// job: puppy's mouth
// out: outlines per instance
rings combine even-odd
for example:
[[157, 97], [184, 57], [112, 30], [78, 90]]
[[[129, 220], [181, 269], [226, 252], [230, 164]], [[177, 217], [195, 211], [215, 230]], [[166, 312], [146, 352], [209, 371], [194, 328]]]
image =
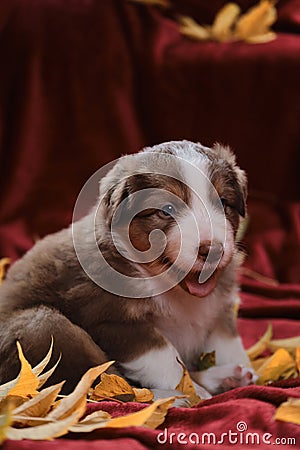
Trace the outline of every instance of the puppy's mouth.
[[[217, 268], [208, 270], [191, 270], [187, 275], [179, 268], [172, 264], [170, 260], [166, 256], [163, 259], [163, 264], [169, 266], [181, 281], [178, 283], [181, 288], [192, 295], [201, 298], [208, 296], [216, 287], [220, 272], [220, 269]], [[182, 279], [183, 275], [185, 277]]]
[[200, 273], [198, 272], [191, 272], [179, 283], [182, 288], [187, 292], [188, 292], [192, 295], [202, 298], [210, 294], [216, 287], [219, 273], [216, 269], [205, 281], [201, 282]]

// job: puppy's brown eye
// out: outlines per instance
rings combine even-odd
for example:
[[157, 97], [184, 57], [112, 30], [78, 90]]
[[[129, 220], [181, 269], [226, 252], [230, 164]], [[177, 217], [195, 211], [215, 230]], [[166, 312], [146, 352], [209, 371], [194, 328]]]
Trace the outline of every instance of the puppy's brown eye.
[[158, 213], [162, 218], [168, 218], [174, 216], [176, 211], [175, 210], [174, 206], [171, 204], [165, 204]]

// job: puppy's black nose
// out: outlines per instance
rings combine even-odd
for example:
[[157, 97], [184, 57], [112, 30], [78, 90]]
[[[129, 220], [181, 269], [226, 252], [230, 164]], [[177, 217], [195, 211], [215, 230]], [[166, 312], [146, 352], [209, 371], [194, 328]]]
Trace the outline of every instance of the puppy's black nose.
[[224, 249], [222, 244], [218, 242], [203, 241], [200, 246], [198, 252], [199, 257], [205, 261], [209, 262], [210, 263], [214, 263], [218, 261], [222, 257]]

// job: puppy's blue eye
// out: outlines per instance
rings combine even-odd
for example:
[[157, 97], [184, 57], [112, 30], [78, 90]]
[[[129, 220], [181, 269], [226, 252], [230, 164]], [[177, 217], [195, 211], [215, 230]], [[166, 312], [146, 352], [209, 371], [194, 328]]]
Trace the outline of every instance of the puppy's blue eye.
[[162, 216], [168, 218], [166, 217], [173, 216], [175, 213], [175, 209], [173, 205], [172, 204], [168, 204], [163, 206], [160, 212]]

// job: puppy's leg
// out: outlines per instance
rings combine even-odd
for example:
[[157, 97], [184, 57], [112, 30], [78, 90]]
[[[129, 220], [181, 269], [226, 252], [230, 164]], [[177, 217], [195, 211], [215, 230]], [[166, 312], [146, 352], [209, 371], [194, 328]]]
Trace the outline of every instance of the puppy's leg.
[[20, 368], [19, 360], [17, 355], [16, 340], [20, 341], [25, 356], [33, 367], [40, 362], [49, 349], [52, 335], [54, 339], [54, 346], [53, 355], [49, 364], [50, 368], [57, 360], [61, 352], [62, 356], [61, 360], [54, 373], [48, 381], [48, 385], [67, 380], [64, 389], [65, 393], [70, 392], [75, 386], [81, 377], [89, 368], [102, 363], [106, 360], [105, 354], [101, 350], [84, 330], [73, 324], [64, 316], [58, 312], [59, 311], [42, 306], [37, 307], [25, 310], [17, 310], [8, 317], [2, 319], [0, 334], [0, 384], [6, 382], [15, 378], [19, 372]]
[[[180, 358], [176, 350], [170, 343], [166, 343], [163, 347], [156, 349], [150, 350], [144, 354], [126, 363], [121, 364], [126, 377], [138, 381], [143, 386], [151, 388], [154, 394], [155, 398], [163, 398], [171, 396], [179, 396], [183, 393], [175, 390], [182, 377], [182, 368], [176, 360]], [[203, 387], [194, 383], [194, 386], [197, 393], [203, 400], [212, 397]], [[188, 406], [188, 399], [177, 399], [174, 404], [174, 406]]]
[[[191, 373], [193, 379], [198, 383], [205, 387], [210, 393], [215, 394], [229, 390], [236, 387], [245, 386], [253, 383], [257, 380], [257, 376], [252, 368], [248, 357], [241, 340], [236, 331], [235, 326], [229, 326], [222, 323], [217, 326], [208, 339], [205, 350], [207, 352], [216, 351], [216, 365], [206, 370]], [[232, 319], [232, 324], [235, 322]]]
[[[147, 323], [131, 323], [127, 324], [119, 324], [116, 328], [110, 325], [104, 325], [100, 328], [104, 336], [100, 339], [101, 345], [105, 351], [105, 342], [110, 342], [110, 357], [118, 361], [118, 367], [123, 375], [130, 381], [137, 383], [143, 387], [147, 387], [153, 390], [156, 398], [161, 397], [167, 397], [173, 395], [183, 395], [175, 390], [182, 377], [183, 373], [182, 368], [177, 359], [181, 359], [175, 347], [162, 336], [157, 330]], [[211, 398], [210, 394], [203, 388], [195, 383], [195, 387], [201, 398]], [[99, 335], [98, 338], [94, 337], [95, 341], [99, 342]]]

